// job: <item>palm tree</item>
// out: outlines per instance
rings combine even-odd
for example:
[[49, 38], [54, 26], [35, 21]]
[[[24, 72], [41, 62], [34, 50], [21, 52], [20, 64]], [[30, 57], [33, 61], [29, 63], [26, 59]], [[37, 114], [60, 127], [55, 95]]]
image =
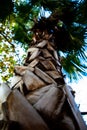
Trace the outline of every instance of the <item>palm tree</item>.
[[[19, 4], [16, 3], [15, 15], [12, 15], [12, 18], [11, 18], [15, 24], [14, 23], [14, 27], [12, 27], [14, 35], [14, 40], [18, 41], [19, 43], [21, 42], [23, 47], [28, 47], [31, 42], [32, 38], [32, 33], [34, 33], [33, 29], [32, 31], [31, 29], [34, 24], [38, 22], [37, 21], [41, 19], [44, 22], [39, 22], [42, 23], [39, 28], [46, 26], [49, 33], [49, 34], [53, 34], [55, 38], [55, 43], [57, 47], [57, 50], [60, 55], [61, 51], [63, 54], [61, 57], [61, 63], [64, 70], [71, 80], [74, 79], [78, 79], [79, 76], [87, 74], [85, 70], [86, 70], [86, 67], [84, 63], [83, 65], [84, 60], [86, 63], [86, 59], [85, 50], [86, 44], [85, 40], [87, 35], [86, 30], [87, 32], [86, 24], [87, 20], [86, 19], [86, 15], [85, 11], [86, 7], [86, 0], [80, 1], [80, 2], [69, 0], [61, 0], [59, 1], [55, 0], [55, 3], [53, 0], [49, 0], [46, 2], [42, 0], [40, 1], [36, 1], [30, 0], [29, 2], [25, 2], [26, 0], [22, 3], [22, 2]], [[52, 16], [46, 20], [44, 19], [46, 10]], [[67, 67], [67, 63], [69, 66], [71, 67]], [[13, 19], [14, 16], [14, 21]], [[45, 23], [47, 22], [48, 24]], [[53, 33], [51, 32], [54, 31]], [[55, 26], [55, 30], [54, 28]]]
[[[16, 85], [14, 84], [13, 88], [19, 88], [22, 93], [23, 93], [28, 100], [39, 113], [51, 130], [52, 129], [67, 129], [71, 130], [80, 129], [86, 129], [86, 127], [79, 111], [75, 104], [73, 96], [72, 97], [73, 91], [66, 84], [64, 80], [64, 76], [62, 73], [61, 68], [62, 68], [61, 64], [60, 57], [57, 52], [58, 48], [59, 47], [54, 44], [59, 44], [59, 42], [57, 43], [56, 39], [60, 33], [60, 28], [62, 31], [63, 27], [59, 28], [55, 25], [54, 24], [59, 22], [61, 21], [57, 21], [57, 19], [51, 15], [48, 19], [43, 18], [38, 22], [34, 25], [33, 29], [34, 33], [33, 40], [31, 43], [31, 47], [29, 47], [27, 56], [25, 61], [24, 66], [16, 66], [15, 69], [15, 73], [16, 75], [20, 75], [22, 78]], [[23, 83], [22, 84], [20, 83], [20, 88], [19, 86], [19, 82]], [[21, 85], [22, 87], [22, 89], [21, 90]], [[53, 17], [53, 22], [52, 20]]]
[[[16, 100], [19, 99], [17, 102], [21, 102], [19, 96], [18, 98], [18, 94], [28, 105], [27, 99], [29, 102], [29, 104], [32, 104], [33, 108], [32, 107], [34, 113], [31, 115], [36, 114], [38, 118], [42, 117], [42, 118], [41, 121], [46, 123], [45, 129], [56, 130], [60, 129], [73, 130], [85, 130], [87, 129], [85, 124], [79, 111], [74, 101], [74, 93], [72, 89], [67, 85], [66, 84], [64, 77], [65, 77], [62, 72], [62, 64], [65, 68], [67, 72], [73, 72], [75, 76], [74, 70], [82, 72], [84, 71], [79, 66], [80, 64], [79, 55], [85, 58], [85, 56], [83, 52], [84, 48], [83, 36], [81, 43], [79, 36], [76, 32], [78, 33], [78, 30], [83, 33], [82, 37], [85, 33], [86, 27], [78, 25], [79, 19], [76, 19], [75, 16], [78, 9], [77, 7], [81, 7], [79, 3], [76, 7], [75, 5], [78, 4], [70, 1], [64, 1], [60, 0], [62, 1], [60, 2], [55, 1], [55, 5], [56, 11], [54, 11], [54, 9], [53, 4], [52, 6], [53, 1], [49, 1], [46, 3], [45, 1], [41, 1], [41, 5], [42, 7], [42, 4], [45, 9], [49, 9], [54, 12], [48, 18], [42, 17], [37, 21], [35, 21], [35, 23], [32, 29], [33, 35], [31, 45], [28, 50], [24, 65], [22, 66], [15, 66], [15, 77], [13, 77], [14, 81], [14, 83], [12, 80], [12, 84], [11, 88], [13, 89], [13, 94], [11, 93], [6, 102], [8, 106], [8, 109], [9, 115], [6, 114], [5, 116], [12, 120], [16, 121], [23, 125], [24, 129], [29, 129], [29, 128], [25, 122], [25, 126], [22, 121], [24, 120], [20, 119], [19, 118], [19, 113], [16, 114], [14, 105]], [[21, 94], [17, 91], [15, 91], [15, 89], [19, 89], [21, 93], [25, 96], [27, 100], [24, 100], [21, 96]], [[34, 1], [32, 0], [31, 2], [34, 6], [39, 1]], [[65, 57], [61, 57], [60, 52], [61, 50], [65, 55]], [[72, 18], [76, 20], [72, 25]], [[37, 115], [34, 111], [35, 108], [39, 115]], [[68, 66], [66, 67], [65, 63], [68, 63]], [[67, 14], [68, 12], [68, 19], [65, 14]], [[69, 5], [72, 8], [68, 8]], [[65, 60], [66, 56], [68, 60]], [[4, 108], [6, 109], [6, 107], [4, 104]], [[80, 10], [79, 12], [78, 10], [78, 16], [79, 14]], [[59, 5], [59, 8], [56, 7]], [[63, 6], [66, 5], [66, 8]], [[70, 32], [73, 30], [73, 33]], [[14, 97], [17, 96], [17, 99]], [[20, 106], [19, 105], [20, 103], [16, 105]], [[85, 66], [81, 66], [82, 68]], [[35, 128], [30, 127], [33, 129]], [[43, 126], [42, 128], [39, 129], [43, 129]], [[50, 6], [47, 5], [50, 4]], [[43, 118], [44, 121], [42, 121]]]

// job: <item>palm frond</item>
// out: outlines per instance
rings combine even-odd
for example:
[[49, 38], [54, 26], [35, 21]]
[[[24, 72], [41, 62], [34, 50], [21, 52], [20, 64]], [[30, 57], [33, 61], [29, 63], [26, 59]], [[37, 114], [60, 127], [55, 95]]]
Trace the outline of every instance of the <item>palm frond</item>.
[[66, 72], [71, 81], [74, 79], [76, 80], [79, 79], [79, 75], [81, 78], [82, 75], [86, 76], [87, 74], [87, 70], [86, 72], [87, 67], [85, 59], [82, 59], [80, 56], [73, 52], [73, 54], [71, 53], [66, 54], [66, 56], [64, 57], [62, 57], [61, 63], [65, 72]]
[[81, 24], [83, 24], [87, 26], [87, 12], [86, 14], [87, 10], [86, 12], [87, 8], [87, 0], [82, 0], [78, 5], [77, 15], [78, 17], [76, 19], [77, 22]]

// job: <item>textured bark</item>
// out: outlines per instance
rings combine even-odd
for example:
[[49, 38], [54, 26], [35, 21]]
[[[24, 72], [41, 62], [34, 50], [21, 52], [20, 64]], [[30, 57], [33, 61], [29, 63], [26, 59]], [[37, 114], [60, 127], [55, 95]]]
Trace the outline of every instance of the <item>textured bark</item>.
[[[22, 130], [36, 130], [34, 129], [39, 130], [49, 130], [44, 122], [40, 116], [36, 111], [31, 105], [25, 98], [18, 90], [13, 90], [15, 91], [12, 91], [8, 97], [6, 102], [2, 104], [3, 108], [5, 117], [7, 117], [7, 120], [10, 120], [18, 122], [19, 125], [21, 126]], [[7, 109], [7, 113], [6, 111]]]
[[[22, 127], [22, 128], [30, 130], [38, 129], [39, 130], [48, 130], [47, 126], [48, 126], [50, 130], [87, 130], [86, 126], [77, 107], [73, 101], [74, 97], [72, 96], [70, 88], [65, 84], [64, 77], [61, 71], [61, 67], [60, 60], [57, 54], [57, 52], [52, 41], [51, 43], [48, 38], [44, 40], [40, 41], [41, 42], [38, 41], [31, 46], [28, 50], [28, 54], [25, 61], [24, 66], [16, 66], [15, 69], [15, 76], [19, 77], [16, 82], [16, 77], [15, 79], [15, 83], [11, 83], [13, 84], [13, 86], [11, 85], [12, 89], [17, 89], [23, 94], [21, 95], [18, 91], [13, 90], [13, 94], [9, 99], [9, 96], [7, 101], [9, 114], [8, 116], [10, 120], [12, 120], [16, 121], [23, 126]], [[40, 126], [39, 120], [42, 122]], [[38, 124], [33, 124], [36, 122]], [[75, 115], [78, 114], [79, 116]], [[25, 98], [23, 96], [24, 94]], [[34, 123], [32, 122], [35, 121]]]

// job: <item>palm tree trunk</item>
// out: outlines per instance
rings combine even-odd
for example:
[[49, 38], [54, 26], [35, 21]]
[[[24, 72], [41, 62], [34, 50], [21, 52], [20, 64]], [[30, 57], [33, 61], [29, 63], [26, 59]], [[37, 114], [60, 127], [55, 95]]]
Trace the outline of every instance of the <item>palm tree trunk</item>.
[[[46, 34], [44, 40], [43, 38], [38, 40], [34, 36], [34, 41], [30, 48], [28, 49], [28, 53], [26, 58], [25, 61], [24, 66], [16, 66], [15, 69], [15, 75], [13, 78], [13, 80], [11, 86], [12, 89], [19, 89], [23, 96], [24, 95], [25, 96], [29, 103], [30, 104], [32, 104], [33, 108], [38, 112], [45, 122], [49, 128], [51, 130], [87, 130], [86, 126], [78, 109], [74, 101], [74, 98], [72, 94], [74, 92], [70, 89], [71, 88], [65, 84], [63, 73], [62, 75], [60, 60], [53, 42], [49, 40], [50, 38], [51, 37]], [[11, 104], [11, 101], [7, 100], [8, 105], [9, 107], [9, 111], [11, 111], [9, 101]], [[16, 118], [11, 118], [18, 122], [17, 115]], [[44, 128], [47, 129], [47, 128], [48, 127]]]

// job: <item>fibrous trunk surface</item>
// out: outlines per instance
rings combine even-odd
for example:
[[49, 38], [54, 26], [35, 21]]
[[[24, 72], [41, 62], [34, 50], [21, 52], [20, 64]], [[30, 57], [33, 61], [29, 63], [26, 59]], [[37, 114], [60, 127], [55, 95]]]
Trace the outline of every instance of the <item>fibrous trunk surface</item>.
[[[23, 130], [35, 130], [33, 129], [43, 130], [86, 130], [86, 127], [78, 109], [73, 101], [74, 100], [72, 95], [71, 92], [74, 92], [65, 84], [64, 77], [61, 71], [61, 67], [60, 60], [57, 53], [54, 43], [50, 40], [48, 40], [52, 37], [47, 34], [45, 35], [44, 33], [42, 34], [46, 36], [45, 37], [44, 39], [37, 40], [36, 36], [34, 37], [33, 38], [33, 42], [31, 46], [28, 50], [24, 65], [22, 66], [15, 66], [15, 75], [13, 78], [11, 85], [12, 92], [11, 92], [6, 101], [6, 104], [3, 105], [4, 113], [6, 120], [11, 120], [19, 122]], [[6, 106], [8, 111], [6, 113]], [[39, 36], [37, 33], [37, 37]], [[20, 92], [18, 92], [19, 89]]]

